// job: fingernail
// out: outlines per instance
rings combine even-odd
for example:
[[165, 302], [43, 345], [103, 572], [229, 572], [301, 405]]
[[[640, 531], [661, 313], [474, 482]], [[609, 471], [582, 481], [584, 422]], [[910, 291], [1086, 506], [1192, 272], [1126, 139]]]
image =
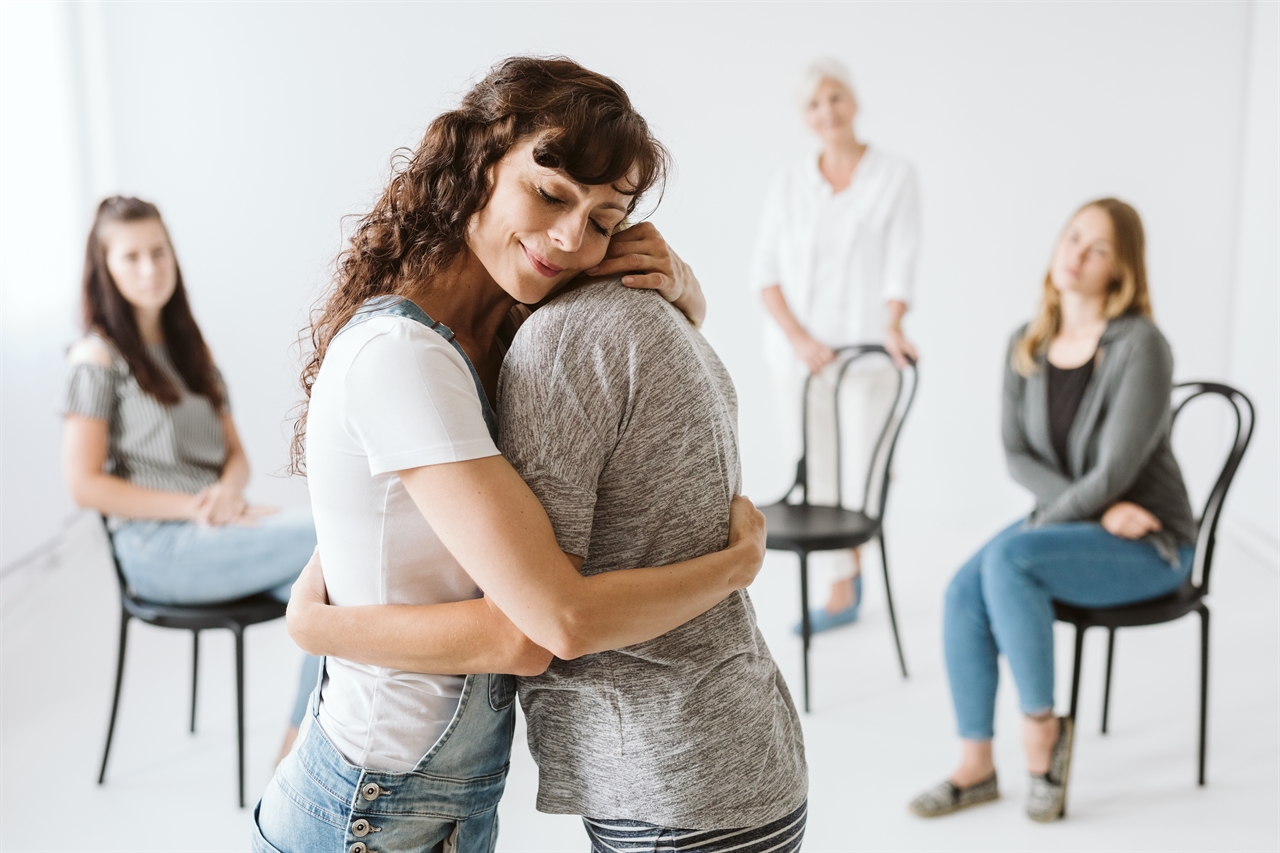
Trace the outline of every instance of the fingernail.
[[635, 279], [633, 276], [626, 276], [621, 280], [625, 284], [630, 284], [634, 283]]
[[585, 271], [589, 274], [594, 274], [599, 268], [598, 264], [597, 266], [590, 268]]

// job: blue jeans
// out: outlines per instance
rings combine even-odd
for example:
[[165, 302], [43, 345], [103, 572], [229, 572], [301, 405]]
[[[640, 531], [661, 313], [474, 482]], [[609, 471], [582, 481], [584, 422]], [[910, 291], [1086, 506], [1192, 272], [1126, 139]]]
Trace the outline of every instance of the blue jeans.
[[113, 533], [114, 546], [126, 579], [138, 598], [162, 604], [203, 604], [229, 601], [269, 590], [284, 602], [288, 600], [289, 588], [316, 549], [316, 534], [309, 510], [291, 510], [262, 518], [256, 526], [227, 525], [215, 527], [176, 521], [137, 521], [126, 524]]
[[[189, 522], [137, 521], [125, 524], [111, 535], [124, 577], [137, 597], [160, 604], [206, 604], [229, 601], [266, 591], [287, 602], [289, 590], [316, 547], [316, 534], [309, 510], [291, 510], [262, 518], [256, 527], [233, 525], [211, 527]], [[305, 714], [306, 702], [316, 678], [318, 659], [309, 657], [304, 662], [290, 724], [299, 726]]]
[[979, 550], [955, 575], [946, 592], [944, 626], [945, 656], [960, 738], [979, 741], [992, 739], [998, 674], [997, 659], [1002, 652], [1008, 659], [1024, 714], [1039, 715], [1054, 708], [1054, 600], [1085, 607], [1111, 607], [1158, 597], [1174, 592], [1190, 575], [1194, 547], [1185, 544], [1178, 551], [1180, 565], [1175, 568], [1148, 543], [1115, 537], [1095, 522], [1072, 522], [1027, 530], [1021, 520], [1002, 531]]
[[281, 762], [255, 810], [252, 849], [256, 853], [339, 853], [360, 849], [385, 853], [493, 853], [498, 835], [497, 807], [505, 786], [515, 721], [515, 678], [509, 675], [468, 675], [451, 724], [410, 773], [371, 770], [349, 763], [326, 736], [318, 720], [319, 688], [313, 694], [306, 726], [292, 752]]

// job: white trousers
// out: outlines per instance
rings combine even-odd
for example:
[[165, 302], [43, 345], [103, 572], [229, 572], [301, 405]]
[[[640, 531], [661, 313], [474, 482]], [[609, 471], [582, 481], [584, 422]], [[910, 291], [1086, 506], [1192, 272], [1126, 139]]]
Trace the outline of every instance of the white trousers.
[[[842, 445], [840, 480], [842, 504], [847, 508], [862, 509], [868, 467], [878, 439], [894, 403], [897, 385], [897, 370], [882, 357], [866, 356], [845, 373], [840, 394], [840, 426]], [[837, 505], [835, 408], [835, 384], [841, 362], [837, 361], [812, 378], [809, 388], [808, 458], [807, 467], [808, 501], [820, 505]], [[802, 454], [801, 431], [801, 399], [807, 374], [791, 359], [786, 365], [773, 365], [774, 380], [779, 402], [777, 409], [782, 428], [784, 456], [794, 464]], [[809, 557], [810, 576], [816, 588], [853, 577], [858, 567], [854, 550], [816, 552]]]

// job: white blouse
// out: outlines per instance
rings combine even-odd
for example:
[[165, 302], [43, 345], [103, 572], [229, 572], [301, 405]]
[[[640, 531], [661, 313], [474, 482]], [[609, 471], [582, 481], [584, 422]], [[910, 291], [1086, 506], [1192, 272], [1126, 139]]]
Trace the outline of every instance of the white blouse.
[[[766, 207], [749, 279], [755, 291], [779, 284], [792, 313], [812, 336], [831, 346], [882, 341], [887, 319], [884, 304], [893, 299], [910, 304], [919, 242], [919, 203], [914, 171], [908, 162], [869, 146], [853, 172], [851, 185], [837, 194], [819, 171], [817, 156], [810, 156], [786, 170], [775, 182]], [[771, 360], [785, 361], [794, 357], [780, 330], [771, 321], [766, 324]]]

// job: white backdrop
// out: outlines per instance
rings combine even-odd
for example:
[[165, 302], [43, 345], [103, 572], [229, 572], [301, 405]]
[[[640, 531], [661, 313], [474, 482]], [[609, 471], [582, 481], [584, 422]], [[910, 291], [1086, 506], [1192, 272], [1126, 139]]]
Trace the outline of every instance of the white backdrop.
[[906, 325], [922, 351], [922, 391], [901, 449], [893, 525], [955, 538], [958, 555], [1028, 504], [1004, 472], [997, 431], [1001, 359], [1008, 332], [1030, 313], [1056, 232], [1075, 206], [1092, 197], [1115, 194], [1135, 204], [1145, 219], [1157, 319], [1173, 344], [1179, 378], [1244, 376], [1263, 409], [1269, 452], [1254, 453], [1244, 511], [1268, 548], [1276, 545], [1276, 293], [1275, 4], [1239, 2], [1164, 4], [457, 3], [173, 4], [118, 2], [100, 5], [4, 4], [0, 101], [0, 282], [3, 286], [3, 564], [39, 545], [70, 510], [58, 475], [56, 406], [60, 353], [71, 340], [84, 231], [96, 197], [118, 191], [156, 201], [166, 215], [197, 314], [224, 372], [254, 471], [250, 498], [279, 504], [305, 501], [305, 485], [277, 476], [286, 459], [287, 413], [297, 398], [295, 341], [309, 306], [325, 287], [344, 215], [361, 212], [382, 185], [393, 148], [415, 144], [426, 124], [496, 58], [519, 52], [564, 53], [621, 81], [674, 154], [679, 170], [654, 221], [699, 273], [711, 304], [707, 332], [738, 383], [747, 492], [760, 499], [777, 496], [792, 464], [777, 457], [770, 391], [757, 345], [763, 314], [742, 283], [765, 188], [782, 164], [813, 150], [793, 105], [792, 80], [815, 55], [834, 54], [852, 67], [863, 108], [858, 127], [865, 138], [915, 162], [926, 218], [916, 307]]

